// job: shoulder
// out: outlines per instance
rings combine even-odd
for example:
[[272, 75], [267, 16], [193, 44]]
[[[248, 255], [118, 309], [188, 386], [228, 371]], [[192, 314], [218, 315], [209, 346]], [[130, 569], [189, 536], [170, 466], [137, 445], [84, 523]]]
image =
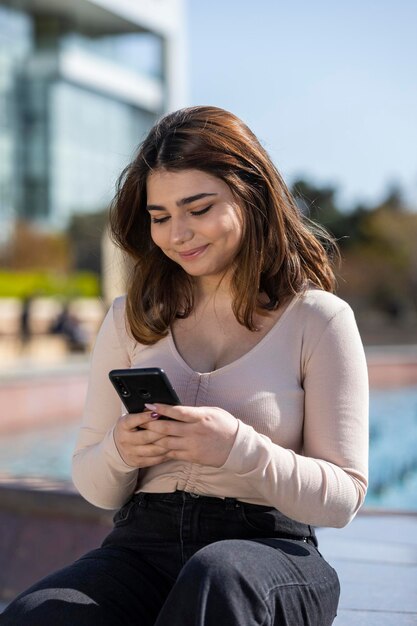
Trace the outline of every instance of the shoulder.
[[111, 306], [112, 313], [114, 317], [115, 321], [118, 320], [124, 320], [126, 311], [126, 295], [122, 295], [114, 299]]
[[297, 296], [294, 308], [294, 321], [299, 329], [303, 329], [304, 334], [318, 336], [327, 328], [333, 326], [356, 325], [353, 312], [349, 304], [337, 296], [329, 292], [324, 291], [318, 288], [310, 287]]
[[324, 291], [318, 288], [310, 287], [299, 295], [298, 299], [300, 310], [307, 316], [318, 320], [329, 321], [336, 315], [343, 311], [349, 312], [353, 311], [347, 302], [332, 293]]
[[[301, 339], [302, 360], [304, 369], [310, 363], [312, 358], [317, 358], [323, 368], [327, 367], [326, 360], [330, 358], [334, 360], [342, 355], [345, 363], [354, 363], [355, 368], [359, 362], [364, 362], [364, 353], [359, 331], [353, 311], [349, 304], [334, 294], [313, 288], [309, 288], [300, 295], [297, 300], [294, 331]], [[325, 358], [325, 363], [319, 360]]]
[[114, 328], [119, 339], [119, 341], [126, 342], [129, 334], [127, 330], [126, 307], [126, 296], [124, 295], [114, 299], [108, 311], [107, 316], [107, 323], [111, 325]]

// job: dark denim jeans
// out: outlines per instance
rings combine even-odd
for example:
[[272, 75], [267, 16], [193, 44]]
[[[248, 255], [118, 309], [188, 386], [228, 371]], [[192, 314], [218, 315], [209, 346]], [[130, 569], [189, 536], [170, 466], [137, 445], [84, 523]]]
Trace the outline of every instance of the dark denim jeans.
[[339, 595], [339, 585], [337, 574], [318, 552], [314, 531], [308, 526], [291, 520], [272, 508], [241, 503], [231, 498], [224, 499], [194, 496], [183, 491], [169, 494], [137, 494], [114, 516], [115, 526], [100, 548], [93, 550], [70, 566], [47, 577], [19, 596], [0, 617], [1, 626], [268, 626], [329, 626], [335, 618]]

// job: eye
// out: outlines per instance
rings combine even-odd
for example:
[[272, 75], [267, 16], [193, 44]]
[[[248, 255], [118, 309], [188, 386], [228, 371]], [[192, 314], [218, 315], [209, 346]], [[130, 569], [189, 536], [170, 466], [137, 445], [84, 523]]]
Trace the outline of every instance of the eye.
[[195, 216], [199, 216], [204, 214], [206, 213], [212, 208], [213, 204], [210, 205], [198, 211], [190, 211], [191, 215]]
[[156, 224], [161, 224], [165, 222], [169, 219], [170, 216], [164, 216], [166, 217], [159, 218], [151, 217], [151, 223]]

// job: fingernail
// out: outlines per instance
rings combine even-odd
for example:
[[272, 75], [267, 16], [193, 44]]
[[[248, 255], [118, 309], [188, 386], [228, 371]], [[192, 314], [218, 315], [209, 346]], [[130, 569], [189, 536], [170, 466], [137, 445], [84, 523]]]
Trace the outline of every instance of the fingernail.
[[151, 412], [151, 418], [154, 419], [158, 419], [160, 415], [159, 414], [155, 412]]
[[144, 406], [148, 409], [152, 411], [156, 411], [157, 409], [157, 407], [155, 405], [151, 404], [146, 404], [146, 402]]

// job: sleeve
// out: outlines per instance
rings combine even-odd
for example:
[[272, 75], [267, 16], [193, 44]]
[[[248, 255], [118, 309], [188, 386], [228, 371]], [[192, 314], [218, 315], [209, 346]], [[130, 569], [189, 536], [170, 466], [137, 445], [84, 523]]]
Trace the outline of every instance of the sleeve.
[[88, 387], [83, 419], [73, 456], [72, 471], [73, 482], [83, 497], [96, 506], [106, 509], [117, 509], [128, 499], [135, 489], [138, 471], [125, 463], [118, 452], [113, 436], [114, 426], [122, 412], [122, 404], [108, 378], [108, 373], [111, 369], [131, 367], [128, 350], [129, 340], [125, 327], [123, 299], [117, 299], [108, 312], [98, 333], [92, 356]]
[[312, 336], [306, 341], [302, 366], [305, 397], [303, 439], [303, 454], [297, 454], [274, 443], [267, 437], [256, 432], [252, 427], [240, 422], [235, 443], [223, 468], [234, 472], [246, 480], [251, 481], [253, 488], [274, 506], [287, 516], [298, 521], [318, 526], [343, 527], [353, 518], [363, 502], [366, 494], [368, 466], [368, 379], [366, 362], [363, 348], [352, 310], [347, 305], [336, 313], [319, 336]]

